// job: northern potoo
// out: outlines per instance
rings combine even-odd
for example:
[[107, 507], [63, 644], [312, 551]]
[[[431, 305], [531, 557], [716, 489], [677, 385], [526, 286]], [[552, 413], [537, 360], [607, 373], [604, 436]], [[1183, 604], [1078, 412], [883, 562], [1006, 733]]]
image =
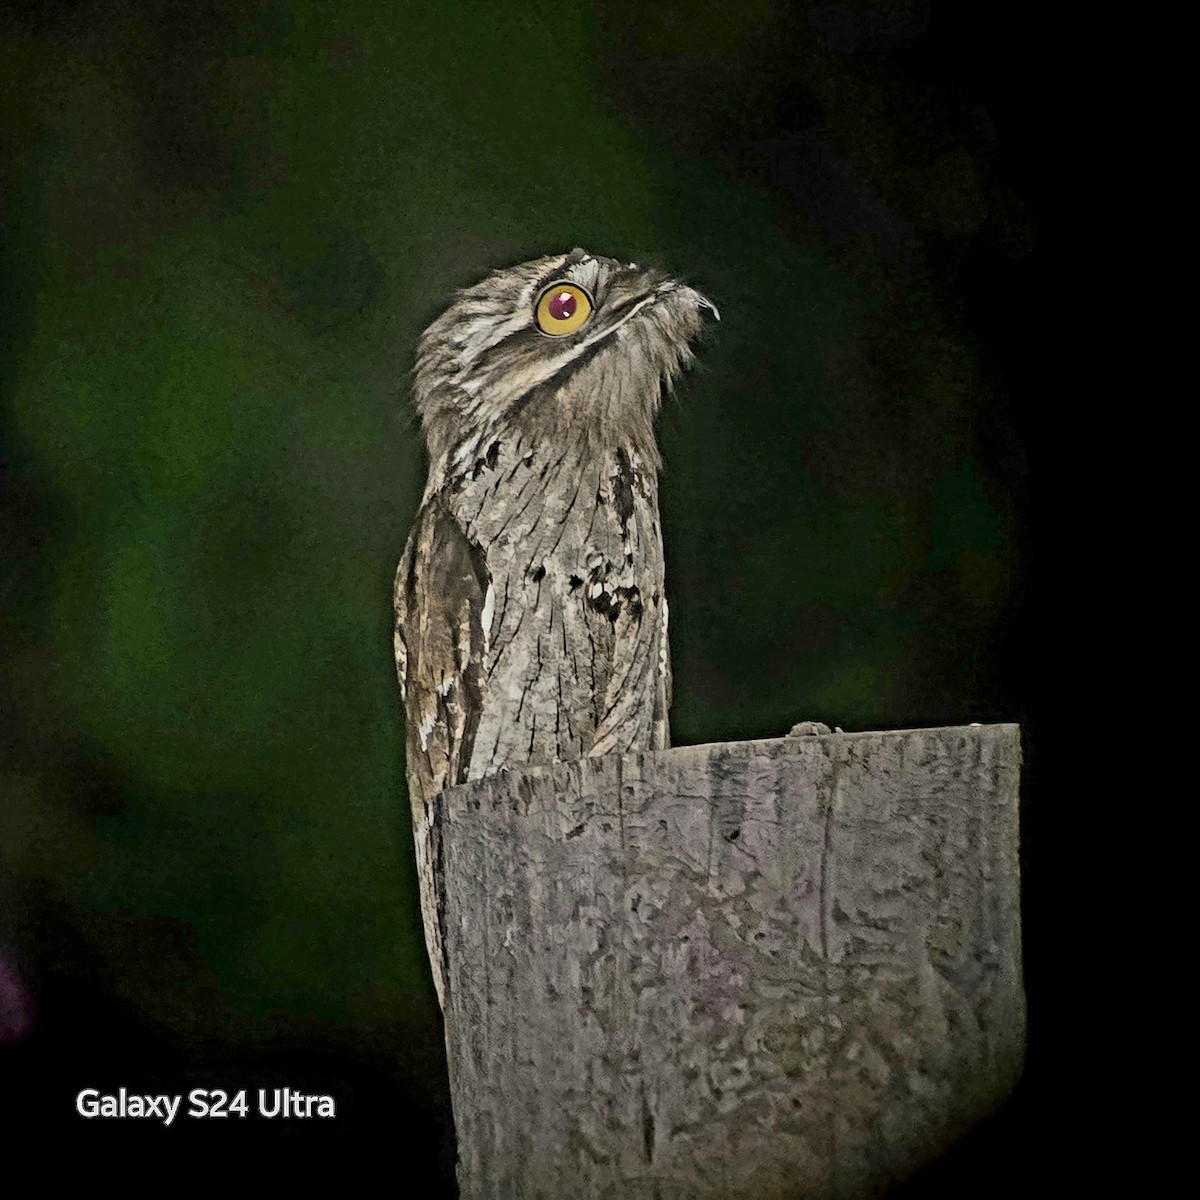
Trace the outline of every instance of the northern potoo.
[[444, 1001], [444, 968], [436, 883], [445, 831], [434, 826], [431, 802], [440, 790], [514, 765], [667, 747], [669, 691], [668, 618], [657, 488], [660, 461], [653, 427], [661, 395], [692, 357], [691, 344], [714, 306], [700, 294], [659, 271], [575, 250], [495, 272], [459, 295], [419, 339], [413, 391], [431, 467], [424, 497], [395, 578], [396, 660], [406, 711], [407, 767], [424, 926], [439, 1001]]

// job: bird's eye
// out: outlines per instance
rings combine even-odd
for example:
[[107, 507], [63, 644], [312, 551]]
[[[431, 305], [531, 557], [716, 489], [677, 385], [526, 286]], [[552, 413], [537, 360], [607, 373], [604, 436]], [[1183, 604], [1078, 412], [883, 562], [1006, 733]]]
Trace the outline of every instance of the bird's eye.
[[588, 320], [593, 306], [588, 293], [575, 284], [560, 282], [549, 286], [540, 294], [535, 309], [535, 320], [540, 331], [550, 336], [562, 336], [575, 332]]

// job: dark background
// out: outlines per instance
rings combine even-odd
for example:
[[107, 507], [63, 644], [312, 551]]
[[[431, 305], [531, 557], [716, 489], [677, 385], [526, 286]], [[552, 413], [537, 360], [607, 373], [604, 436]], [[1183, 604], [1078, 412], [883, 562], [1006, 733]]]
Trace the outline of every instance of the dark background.
[[[420, 940], [390, 634], [390, 581], [424, 477], [405, 381], [416, 336], [450, 295], [495, 265], [572, 247], [663, 264], [714, 298], [723, 317], [660, 423], [678, 743], [778, 735], [803, 716], [861, 729], [1019, 719], [1025, 728], [1026, 962], [1032, 1009], [1029, 1071], [1013, 1102], [896, 1195], [991, 1195], [1016, 1187], [1039, 1145], [1055, 1057], [1045, 1021], [1046, 949], [1039, 931], [1041, 660], [1035, 651], [1043, 576], [1036, 518], [1044, 487], [1044, 335], [1054, 52], [1030, 5], [872, 0], [843, 3], [406, 3], [128, 2], [6, 5], [0, 18], [1, 150], [0, 815], [0, 1104], [63, 1143], [264, 1150], [336, 1144], [362, 1166], [424, 1163], [448, 1188], [452, 1161], [440, 1026]], [[82, 1121], [72, 1107], [79, 1088], [287, 1087], [337, 1095], [337, 1123], [179, 1122], [172, 1130]]]

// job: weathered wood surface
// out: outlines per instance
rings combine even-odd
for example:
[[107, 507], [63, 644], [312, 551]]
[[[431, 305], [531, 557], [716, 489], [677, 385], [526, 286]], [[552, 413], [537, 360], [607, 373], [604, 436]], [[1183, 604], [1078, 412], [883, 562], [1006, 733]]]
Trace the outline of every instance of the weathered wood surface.
[[1016, 725], [804, 737], [699, 746], [514, 771], [443, 792], [445, 916], [449, 973], [447, 1039], [463, 1198], [721, 1200], [860, 1197], [917, 1167], [1006, 1095], [1021, 1073], [1025, 1014], [1020, 965], [1017, 800], [1020, 749]]

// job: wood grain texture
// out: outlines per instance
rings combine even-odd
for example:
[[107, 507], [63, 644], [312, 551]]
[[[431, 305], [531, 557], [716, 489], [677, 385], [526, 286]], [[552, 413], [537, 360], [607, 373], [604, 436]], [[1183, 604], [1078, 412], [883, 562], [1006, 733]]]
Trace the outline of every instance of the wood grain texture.
[[454, 831], [444, 842], [443, 877], [449, 983], [446, 1028], [463, 1197], [723, 1199], [858, 1197], [918, 1166], [1005, 1096], [1021, 1073], [1025, 1009], [1020, 970], [1017, 798], [1020, 752], [1016, 725], [792, 738], [681, 748], [521, 769], [448, 790], [437, 799], [437, 821]]

